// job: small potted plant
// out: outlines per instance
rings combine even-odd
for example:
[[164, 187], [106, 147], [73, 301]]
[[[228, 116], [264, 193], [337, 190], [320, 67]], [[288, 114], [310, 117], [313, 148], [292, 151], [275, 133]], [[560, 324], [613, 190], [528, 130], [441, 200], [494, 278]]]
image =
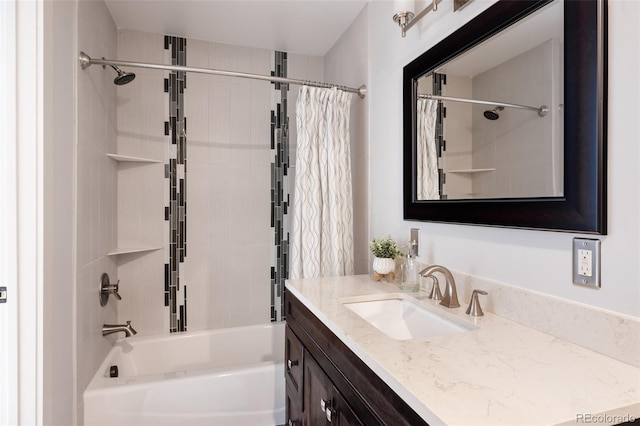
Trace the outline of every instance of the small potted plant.
[[387, 238], [379, 238], [371, 240], [370, 247], [371, 251], [374, 256], [373, 267], [374, 273], [379, 274], [375, 277], [386, 275], [395, 272], [395, 258], [402, 256], [402, 254], [394, 240], [389, 237]]

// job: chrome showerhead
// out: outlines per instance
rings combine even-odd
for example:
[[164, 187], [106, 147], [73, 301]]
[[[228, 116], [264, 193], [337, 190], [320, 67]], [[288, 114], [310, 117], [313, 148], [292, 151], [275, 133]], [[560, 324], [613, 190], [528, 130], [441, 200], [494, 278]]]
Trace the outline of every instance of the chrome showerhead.
[[119, 85], [123, 85], [127, 84], [132, 81], [136, 77], [135, 73], [127, 72], [125, 72], [113, 65], [110, 66], [118, 73], [118, 76], [113, 80], [114, 84]]
[[493, 110], [487, 110], [483, 112], [484, 117], [488, 119], [493, 121], [498, 119], [499, 117], [498, 111], [500, 111], [504, 110], [504, 107], [500, 106], [496, 106]]

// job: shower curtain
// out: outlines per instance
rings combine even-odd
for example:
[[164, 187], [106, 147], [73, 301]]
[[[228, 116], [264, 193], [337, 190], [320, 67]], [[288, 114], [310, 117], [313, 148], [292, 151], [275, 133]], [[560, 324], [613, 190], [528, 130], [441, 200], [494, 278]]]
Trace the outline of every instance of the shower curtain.
[[349, 131], [349, 114], [351, 94], [335, 89], [325, 89], [302, 86], [299, 91], [296, 109], [297, 132], [295, 188], [293, 207], [290, 278], [311, 278], [315, 277], [349, 275], [354, 273], [351, 165]]
[[440, 198], [439, 191], [439, 182], [437, 156], [437, 150], [435, 134], [438, 101], [429, 99], [419, 98], [417, 104], [417, 200], [432, 200]]

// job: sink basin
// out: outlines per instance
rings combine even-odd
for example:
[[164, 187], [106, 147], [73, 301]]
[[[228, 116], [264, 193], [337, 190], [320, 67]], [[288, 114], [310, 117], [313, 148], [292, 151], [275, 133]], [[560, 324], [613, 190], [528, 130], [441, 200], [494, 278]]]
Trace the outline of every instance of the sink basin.
[[403, 294], [393, 294], [382, 296], [378, 295], [372, 300], [343, 301], [343, 305], [361, 317], [375, 327], [390, 337], [397, 340], [408, 340], [412, 339], [437, 336], [468, 331], [477, 327], [454, 318], [446, 318], [441, 314], [431, 311], [426, 307], [420, 305], [418, 301]]

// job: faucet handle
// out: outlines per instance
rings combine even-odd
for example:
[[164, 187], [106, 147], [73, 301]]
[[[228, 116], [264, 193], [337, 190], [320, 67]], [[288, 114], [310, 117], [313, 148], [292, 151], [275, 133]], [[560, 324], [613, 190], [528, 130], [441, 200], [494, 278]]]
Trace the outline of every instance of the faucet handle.
[[477, 290], [473, 290], [470, 303], [468, 308], [465, 313], [472, 316], [483, 316], [484, 314], [481, 308], [478, 298], [478, 294], [487, 295], [489, 294], [485, 291], [475, 289]]
[[111, 294], [113, 294], [118, 300], [122, 300], [122, 299], [118, 292], [119, 290], [119, 284], [120, 280], [118, 280], [115, 285], [111, 285]]
[[441, 301], [443, 298], [439, 285], [439, 281], [438, 280], [435, 276], [432, 275], [428, 277], [431, 278], [433, 282], [433, 285], [428, 299], [432, 299], [436, 301]]

